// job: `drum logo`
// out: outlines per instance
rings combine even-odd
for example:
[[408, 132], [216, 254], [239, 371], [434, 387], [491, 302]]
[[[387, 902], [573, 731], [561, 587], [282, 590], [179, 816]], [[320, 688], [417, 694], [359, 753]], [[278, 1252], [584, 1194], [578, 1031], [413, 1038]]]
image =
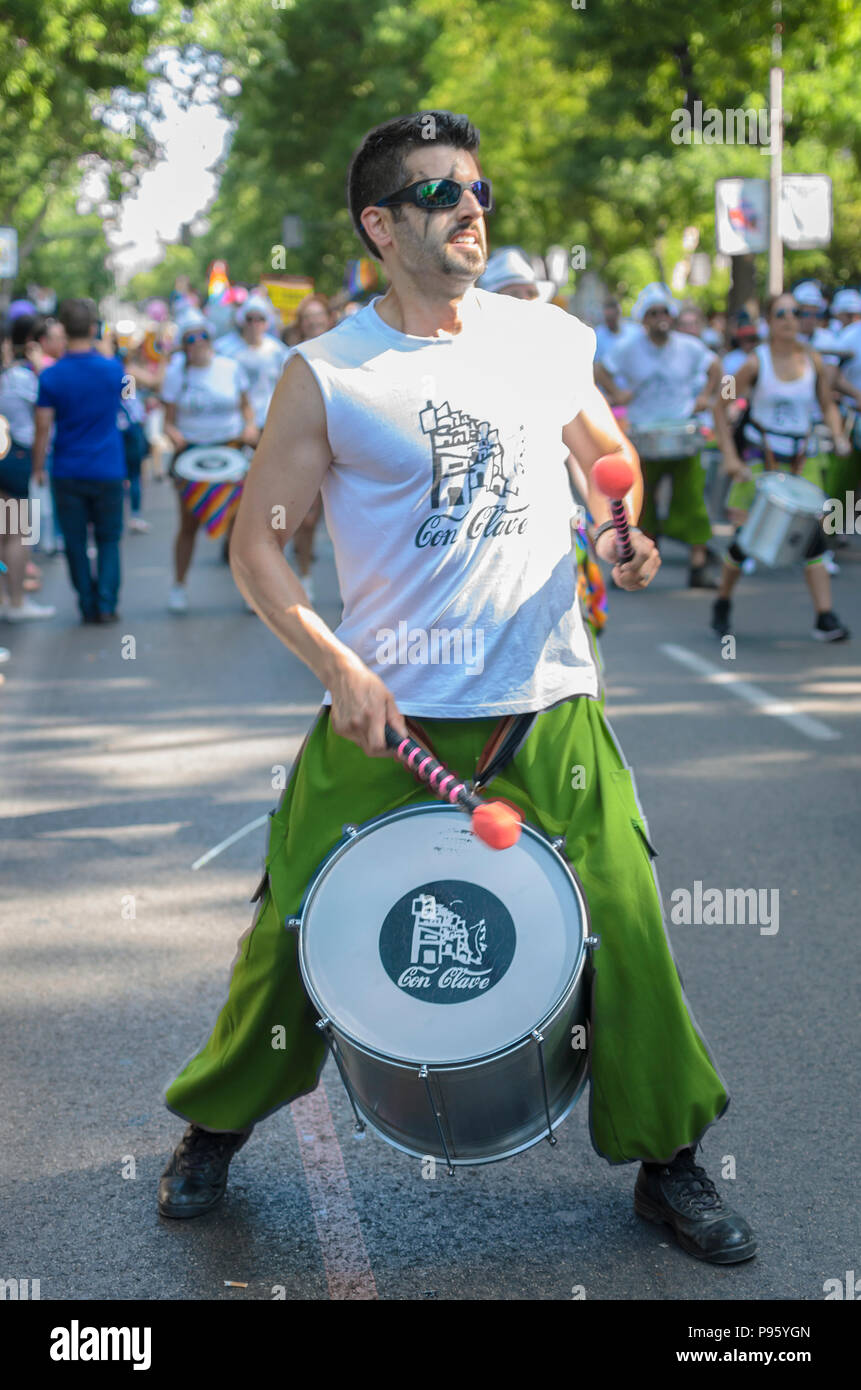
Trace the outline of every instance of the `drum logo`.
[[516, 936], [512, 919], [502, 902], [486, 889], [472, 883], [452, 880], [422, 884], [404, 895], [388, 912], [380, 933], [379, 947], [382, 963], [390, 978], [401, 990], [429, 1003], [459, 1003], [487, 992], [504, 976], [513, 958]]

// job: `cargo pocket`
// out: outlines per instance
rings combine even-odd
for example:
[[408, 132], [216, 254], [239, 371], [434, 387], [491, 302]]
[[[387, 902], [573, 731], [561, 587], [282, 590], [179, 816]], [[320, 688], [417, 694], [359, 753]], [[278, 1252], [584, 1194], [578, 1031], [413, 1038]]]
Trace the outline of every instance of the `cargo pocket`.
[[650, 861], [657, 857], [658, 852], [652, 843], [646, 828], [646, 824], [638, 806], [629, 768], [622, 767], [612, 774], [612, 783], [618, 794], [630, 823], [647, 854]]

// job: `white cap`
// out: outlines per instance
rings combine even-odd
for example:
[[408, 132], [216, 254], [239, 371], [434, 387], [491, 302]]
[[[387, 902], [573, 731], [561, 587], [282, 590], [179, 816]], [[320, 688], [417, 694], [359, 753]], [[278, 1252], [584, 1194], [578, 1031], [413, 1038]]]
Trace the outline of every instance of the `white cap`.
[[249, 314], [257, 314], [264, 317], [269, 326], [272, 321], [272, 306], [259, 295], [250, 295], [238, 309], [235, 316], [237, 325], [243, 326]]
[[826, 301], [818, 284], [813, 281], [805, 281], [800, 284], [791, 292], [797, 303], [806, 307], [822, 310], [826, 308]]
[[633, 306], [632, 317], [635, 322], [642, 324], [646, 313], [650, 309], [664, 305], [668, 307], [670, 314], [674, 319], [678, 314], [679, 310], [678, 302], [674, 298], [670, 289], [665, 285], [658, 282], [653, 282], [644, 287]]
[[478, 288], [493, 292], [498, 292], [509, 285], [518, 284], [534, 285], [538, 292], [538, 300], [547, 303], [557, 291], [553, 282], [538, 279], [532, 267], [521, 252], [514, 248], [505, 248], [494, 253], [489, 259], [484, 273], [476, 283]]
[[831, 310], [832, 314], [849, 313], [861, 313], [861, 292], [851, 288], [844, 288], [836, 291], [831, 304]]
[[212, 326], [200, 310], [192, 308], [186, 311], [177, 321], [177, 329], [180, 340], [190, 331], [202, 328], [212, 334]]

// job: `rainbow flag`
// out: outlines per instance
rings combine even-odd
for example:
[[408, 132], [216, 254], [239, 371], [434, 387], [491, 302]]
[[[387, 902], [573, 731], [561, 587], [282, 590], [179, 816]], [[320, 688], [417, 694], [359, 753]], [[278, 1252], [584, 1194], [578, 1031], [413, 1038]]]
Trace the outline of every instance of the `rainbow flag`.
[[222, 536], [227, 530], [237, 511], [242, 491], [242, 483], [231, 483], [211, 484], [204, 482], [188, 482], [182, 491], [183, 504], [203, 522], [209, 535], [215, 538]]

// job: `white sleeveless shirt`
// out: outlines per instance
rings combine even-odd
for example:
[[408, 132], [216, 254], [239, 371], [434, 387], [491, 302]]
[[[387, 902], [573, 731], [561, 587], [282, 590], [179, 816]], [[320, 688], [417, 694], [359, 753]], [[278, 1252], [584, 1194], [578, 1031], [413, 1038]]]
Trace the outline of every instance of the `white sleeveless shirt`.
[[775, 373], [771, 351], [767, 344], [761, 344], [755, 349], [759, 364], [757, 379], [751, 392], [750, 407], [751, 421], [744, 427], [744, 436], [753, 443], [761, 444], [763, 435], [756, 425], [761, 425], [770, 448], [775, 456], [790, 459], [799, 452], [819, 413], [816, 392], [816, 376], [812, 363], [807, 358], [801, 377], [791, 381], [782, 380]]
[[463, 296], [461, 333], [428, 339], [401, 333], [385, 323], [372, 303], [322, 336], [297, 346], [322, 391], [333, 461], [321, 485], [327, 525], [332, 538], [344, 609], [337, 635], [387, 684], [404, 714], [464, 718], [539, 711], [574, 695], [598, 696], [599, 682], [577, 600], [570, 527], [573, 508], [560, 430], [578, 414], [593, 380], [594, 332], [557, 306], [532, 303], [472, 288]]

